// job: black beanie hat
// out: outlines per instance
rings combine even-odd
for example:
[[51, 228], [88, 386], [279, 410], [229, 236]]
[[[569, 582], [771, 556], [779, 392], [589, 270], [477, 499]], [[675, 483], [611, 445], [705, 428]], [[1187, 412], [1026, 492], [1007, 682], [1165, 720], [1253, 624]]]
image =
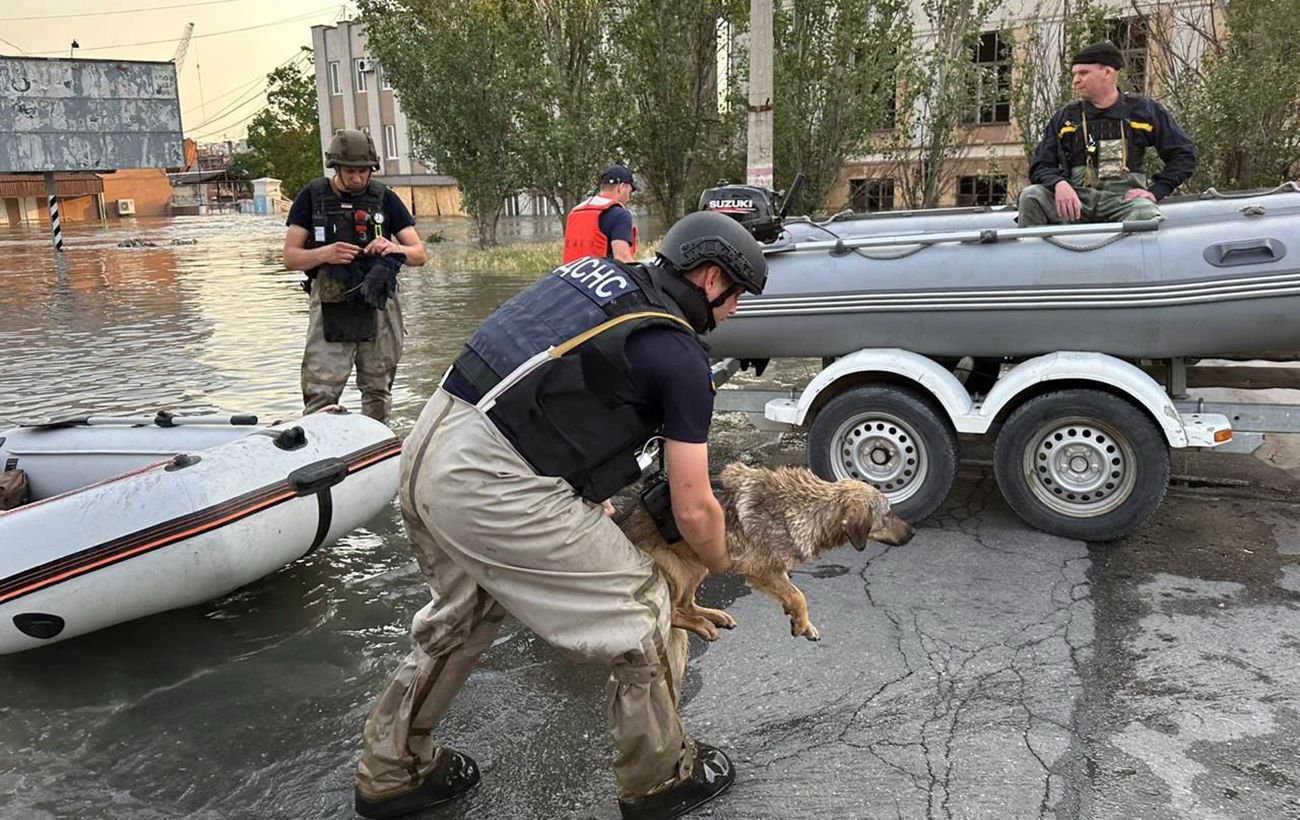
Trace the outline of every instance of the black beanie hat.
[[1103, 41], [1086, 46], [1074, 55], [1070, 65], [1087, 64], [1099, 64], [1109, 66], [1117, 70], [1121, 69], [1123, 65], [1122, 57], [1119, 51], [1113, 44]]

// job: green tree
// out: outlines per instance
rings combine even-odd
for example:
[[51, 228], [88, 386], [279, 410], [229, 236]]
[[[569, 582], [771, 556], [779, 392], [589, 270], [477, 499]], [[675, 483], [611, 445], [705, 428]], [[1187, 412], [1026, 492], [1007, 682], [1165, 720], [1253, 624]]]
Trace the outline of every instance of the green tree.
[[912, 207], [936, 207], [956, 164], [949, 160], [960, 158], [968, 149], [971, 136], [971, 89], [975, 82], [976, 66], [972, 59], [985, 22], [999, 4], [999, 0], [922, 0], [921, 7], [925, 28], [930, 31], [915, 58], [900, 65], [902, 92], [896, 125], [886, 152], [895, 162], [894, 178], [898, 181], [903, 199]]
[[522, 98], [526, 106], [520, 115], [524, 126], [518, 142], [522, 179], [552, 201], [562, 223], [568, 211], [592, 190], [600, 170], [621, 156], [616, 118], [621, 99], [608, 36], [614, 25], [614, 4], [601, 0], [533, 0], [522, 9], [533, 17], [529, 28], [536, 36], [530, 49], [539, 60], [539, 65], [525, 76], [532, 89]]
[[[630, 165], [645, 178], [646, 194], [659, 214], [671, 221], [693, 206], [702, 189], [743, 168], [744, 106], [719, 102], [719, 43], [732, 44], [731, 28], [747, 16], [748, 3], [741, 0], [626, 0], [618, 4], [619, 20], [611, 35], [613, 58], [621, 73], [621, 103], [610, 119], [622, 138]], [[724, 72], [737, 72], [743, 61], [727, 61]], [[737, 89], [736, 77], [726, 77], [725, 89]]]
[[534, 19], [526, 5], [504, 0], [359, 0], [360, 17], [366, 21], [368, 48], [382, 66], [409, 120], [416, 154], [459, 182], [463, 207], [476, 224], [480, 248], [495, 245], [497, 224], [504, 197], [528, 183], [521, 159], [520, 142], [529, 129], [530, 91], [535, 89]]
[[[1199, 149], [1198, 169], [1189, 187], [1193, 189], [1209, 187], [1232, 188], [1270, 187], [1300, 175], [1300, 60], [1291, 23], [1300, 18], [1300, 0], [1234, 0], [1226, 5], [1226, 18], [1215, 14], [1219, 6], [1197, 16], [1194, 9], [1180, 9], [1170, 28], [1152, 28], [1160, 60], [1156, 66], [1169, 104]], [[1175, 27], [1185, 33], [1181, 38], [1173, 35]]]
[[233, 167], [252, 176], [270, 176], [280, 179], [284, 196], [292, 197], [321, 172], [320, 134], [317, 112], [315, 78], [305, 64], [297, 62], [278, 68], [267, 75], [267, 106], [253, 117], [248, 128], [247, 141], [251, 150], [234, 158]]
[[800, 202], [792, 203], [797, 214], [819, 209], [850, 151], [863, 148], [874, 132], [892, 123], [896, 69], [913, 34], [907, 0], [803, 0], [795, 4], [778, 3], [773, 20], [774, 44], [774, 150], [778, 179], [788, 184], [796, 173], [804, 173], [806, 180]]

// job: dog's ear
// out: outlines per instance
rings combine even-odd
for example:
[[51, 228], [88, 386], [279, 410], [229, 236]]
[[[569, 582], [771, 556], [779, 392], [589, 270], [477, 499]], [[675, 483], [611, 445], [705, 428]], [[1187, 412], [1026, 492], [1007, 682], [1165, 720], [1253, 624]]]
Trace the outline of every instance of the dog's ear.
[[855, 492], [847, 493], [841, 498], [841, 522], [844, 535], [857, 551], [864, 550], [872, 537], [873, 523], [875, 516], [873, 506], [867, 493], [860, 491], [864, 489], [874, 489], [865, 486], [860, 489], [854, 488]]

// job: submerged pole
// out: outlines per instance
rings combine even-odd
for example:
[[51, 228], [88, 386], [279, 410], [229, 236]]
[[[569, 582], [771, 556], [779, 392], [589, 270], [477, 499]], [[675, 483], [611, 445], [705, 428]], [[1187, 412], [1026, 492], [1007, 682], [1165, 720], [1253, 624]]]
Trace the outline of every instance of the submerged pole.
[[55, 176], [54, 171], [45, 171], [44, 176], [45, 188], [47, 196], [56, 264], [59, 274], [66, 275], [67, 271], [64, 253], [62, 233], [59, 211], [58, 198], [56, 193]]

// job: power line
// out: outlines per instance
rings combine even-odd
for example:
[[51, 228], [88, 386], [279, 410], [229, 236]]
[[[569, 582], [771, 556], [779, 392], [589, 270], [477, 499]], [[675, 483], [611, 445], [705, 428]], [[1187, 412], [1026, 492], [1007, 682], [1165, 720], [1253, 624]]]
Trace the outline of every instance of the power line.
[[204, 134], [195, 135], [190, 138], [197, 140], [210, 137], [220, 133], [224, 133], [246, 122], [269, 107], [264, 106], [256, 111], [255, 111], [238, 121], [227, 125]]
[[[257, 25], [199, 35], [195, 35], [192, 39], [200, 39], [247, 31], [294, 22], [317, 16], [324, 11], [336, 10], [338, 6], [332, 5], [317, 9], [307, 13], [279, 20]], [[80, 48], [80, 52], [99, 51], [176, 42], [174, 37], [169, 39], [84, 48]], [[37, 55], [62, 54], [64, 49], [54, 51], [36, 52]]]
[[252, 91], [251, 95], [244, 99], [232, 103], [223, 108], [218, 113], [198, 124], [193, 126], [188, 130], [198, 130], [206, 127], [216, 122], [242, 108], [259, 98], [265, 88], [259, 87]]
[[167, 10], [183, 8], [240, 2], [245, 0], [205, 0], [205, 2], [198, 2], [161, 6], [141, 7], [137, 8], [95, 12], [85, 12], [74, 14], [69, 14], [0, 18], [0, 22], [34, 21], [88, 17], [150, 11]]
[[[265, 82], [266, 76], [269, 72], [264, 72], [257, 75], [249, 81], [231, 90], [216, 96], [213, 100], [215, 102], [233, 94], [241, 94], [256, 84]], [[275, 71], [288, 65], [297, 59], [301, 59], [305, 55], [301, 52], [297, 52], [270, 70]], [[182, 111], [182, 115], [192, 113], [197, 110], [199, 110], [202, 106], [197, 105], [193, 107]]]
[[19, 46], [3, 38], [0, 38], [0, 42], [3, 42], [12, 47], [25, 54], [29, 53], [27, 52]]

